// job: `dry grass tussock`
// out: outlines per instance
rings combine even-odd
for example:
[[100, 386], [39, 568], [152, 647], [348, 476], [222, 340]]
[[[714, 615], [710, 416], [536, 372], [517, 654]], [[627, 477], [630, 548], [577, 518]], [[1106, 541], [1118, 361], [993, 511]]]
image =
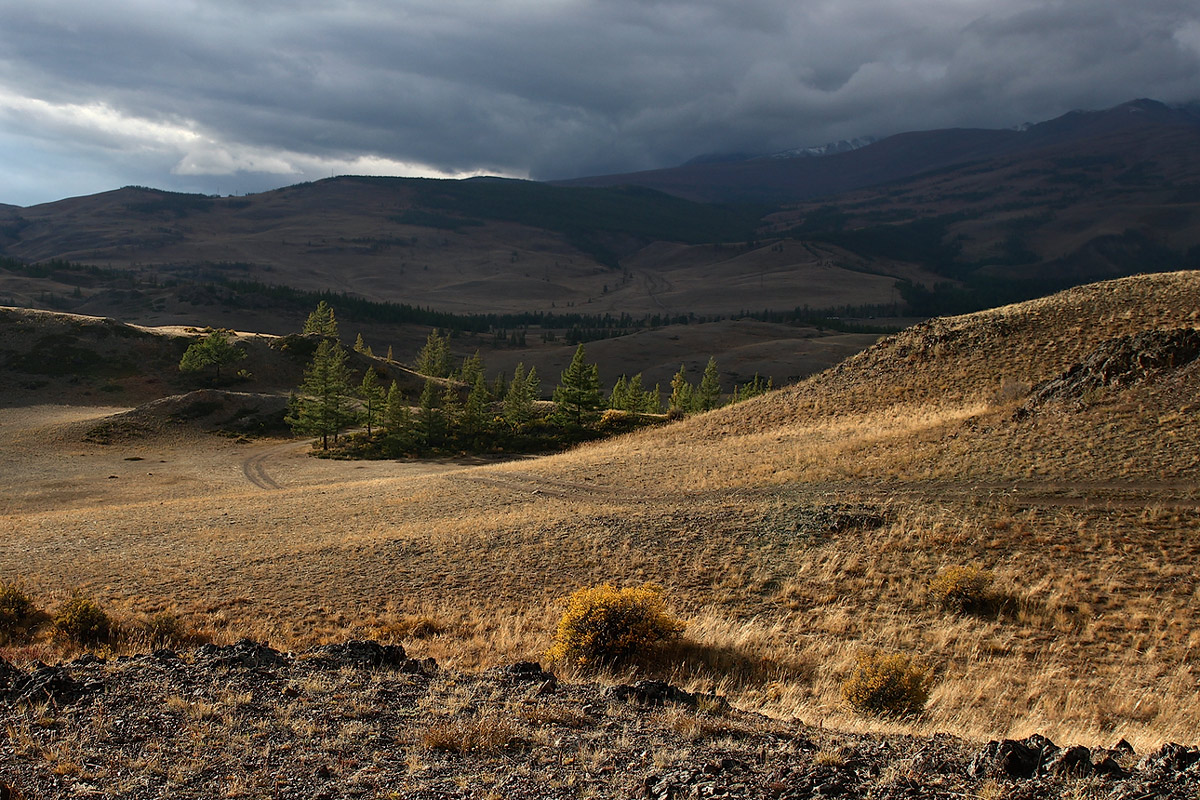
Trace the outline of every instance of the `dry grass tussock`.
[[[276, 442], [243, 445], [211, 438], [102, 447], [65, 440], [36, 451], [21, 434], [0, 443], [0, 471], [20, 489], [20, 502], [0, 510], [5, 549], [0, 578], [19, 582], [50, 611], [78, 586], [118, 619], [172, 610], [187, 628], [224, 642], [246, 634], [291, 648], [356, 635], [403, 642], [412, 654], [470, 670], [545, 654], [569, 594], [584, 586], [662, 584], [668, 612], [686, 622], [683, 638], [617, 676], [657, 674], [689, 689], [725, 693], [740, 707], [856, 730], [948, 731], [977, 738], [1043, 732], [1052, 738], [1106, 744], [1124, 736], [1142, 751], [1168, 739], [1191, 741], [1200, 727], [1200, 635], [1194, 631], [1200, 593], [1193, 567], [1200, 555], [1194, 399], [1198, 378], [1187, 369], [1075, 403], [1054, 403], [1018, 420], [1021, 391], [996, 394], [1004, 378], [1031, 384], [1058, 373], [1101, 340], [1144, 325], [1184, 326], [1200, 305], [1200, 278], [1190, 272], [1075, 290], [1060, 298], [942, 322], [896, 337], [817, 381], [660, 430], [631, 435], [552, 457], [491, 466], [321, 463]], [[847, 706], [840, 689], [865, 651], [919, 655], [933, 670], [928, 705], [916, 719], [863, 717]], [[967, 566], [990, 572], [996, 602], [975, 610], [951, 607], [931, 597], [930, 582], [949, 568]], [[241, 466], [257, 457], [281, 488], [269, 491], [246, 481]], [[0, 650], [5, 656], [53, 658], [52, 644], [38, 640]], [[937, 331], [958, 331], [940, 354], [911, 347]]]

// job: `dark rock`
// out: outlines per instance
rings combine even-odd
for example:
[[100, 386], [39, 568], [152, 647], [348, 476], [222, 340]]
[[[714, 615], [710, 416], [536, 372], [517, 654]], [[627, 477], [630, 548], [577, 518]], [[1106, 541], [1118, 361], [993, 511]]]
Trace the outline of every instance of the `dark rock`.
[[1200, 749], [1187, 747], [1177, 743], [1166, 743], [1157, 751], [1144, 757], [1138, 764], [1139, 771], [1165, 772], [1172, 773], [1182, 772], [1200, 761]]
[[552, 687], [557, 685], [557, 679], [553, 674], [542, 670], [540, 663], [524, 661], [499, 667], [489, 670], [485, 674], [509, 684], [528, 683], [538, 683], [544, 685], [549, 682]]
[[1060, 375], [1039, 384], [1032, 389], [1031, 396], [1017, 412], [1017, 418], [1023, 418], [1033, 413], [1045, 402], [1055, 399], [1081, 398], [1090, 390], [1114, 386], [1125, 386], [1139, 383], [1161, 373], [1184, 366], [1200, 357], [1200, 331], [1188, 328], [1170, 330], [1145, 331], [1104, 342], [1082, 361]]
[[1046, 743], [1053, 749], [1053, 744], [1043, 737], [1035, 735], [1023, 741], [1012, 740], [992, 741], [977, 753], [968, 766], [968, 774], [975, 779], [1000, 778], [1030, 778], [1035, 774], [1043, 762], [1043, 747]]
[[244, 638], [232, 645], [221, 645], [205, 644], [196, 650], [196, 661], [203, 666], [211, 667], [276, 668], [286, 666], [289, 662], [288, 657], [265, 644], [261, 644], [249, 639]]
[[1052, 753], [1046, 760], [1042, 769], [1047, 774], [1062, 777], [1085, 777], [1093, 773], [1093, 768], [1090, 750], [1086, 747], [1077, 745], [1060, 749]]
[[10, 689], [9, 694], [15, 703], [37, 704], [47, 702], [59, 705], [67, 705], [75, 703], [93, 693], [102, 689], [102, 685], [97, 682], [82, 683], [72, 678], [65, 668], [54, 666], [43, 666], [32, 673]]
[[607, 690], [606, 695], [609, 699], [624, 702], [636, 702], [643, 705], [660, 706], [669, 702], [694, 707], [698, 704], [697, 696], [662, 681], [652, 680], [640, 680], [632, 684], [618, 685]]
[[1124, 739], [1120, 739], [1111, 749], [1116, 752], [1128, 755], [1133, 755], [1135, 752], [1133, 746]]
[[300, 655], [306, 663], [315, 664], [329, 668], [352, 667], [370, 669], [399, 669], [405, 666], [409, 660], [403, 646], [396, 644], [382, 645], [377, 642], [369, 640], [352, 640], [344, 643], [320, 645], [309, 649]]
[[408, 659], [404, 663], [397, 666], [397, 670], [404, 673], [422, 675], [430, 677], [437, 675], [440, 670], [435, 659], [431, 657], [423, 659]]
[[74, 659], [71, 663], [74, 666], [86, 666], [101, 665], [106, 663], [105, 659], [98, 656], [93, 653], [87, 652]]
[[1104, 755], [1095, 759], [1092, 766], [1094, 773], [1101, 776], [1114, 779], [1122, 779], [1129, 776], [1129, 772], [1121, 766], [1112, 753], [1105, 753]]
[[15, 686], [26, 678], [26, 673], [21, 670], [0, 656], [0, 697], [6, 696], [11, 690]]

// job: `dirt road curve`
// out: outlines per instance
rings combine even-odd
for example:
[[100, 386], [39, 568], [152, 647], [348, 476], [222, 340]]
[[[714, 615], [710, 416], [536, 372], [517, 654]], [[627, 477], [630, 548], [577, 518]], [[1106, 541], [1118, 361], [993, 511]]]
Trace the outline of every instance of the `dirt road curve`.
[[242, 463], [242, 471], [247, 480], [259, 488], [266, 490], [277, 490], [283, 487], [271, 476], [267, 469], [267, 464], [270, 460], [307, 443], [288, 442], [259, 451], [246, 457]]

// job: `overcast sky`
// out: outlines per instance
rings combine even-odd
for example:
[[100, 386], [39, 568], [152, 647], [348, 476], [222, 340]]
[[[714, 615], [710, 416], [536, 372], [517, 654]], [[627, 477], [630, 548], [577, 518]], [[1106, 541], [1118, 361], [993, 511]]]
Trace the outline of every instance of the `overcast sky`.
[[856, 136], [953, 126], [1002, 127], [1050, 118], [1075, 108], [1105, 108], [1140, 96], [1175, 102], [1200, 99], [1200, 2], [1192, 0], [462, 0], [0, 0], [0, 203], [26, 205], [133, 184], [232, 195], [340, 174], [456, 176], [492, 174], [549, 179], [672, 166], [697, 155], [718, 152], [766, 152]]

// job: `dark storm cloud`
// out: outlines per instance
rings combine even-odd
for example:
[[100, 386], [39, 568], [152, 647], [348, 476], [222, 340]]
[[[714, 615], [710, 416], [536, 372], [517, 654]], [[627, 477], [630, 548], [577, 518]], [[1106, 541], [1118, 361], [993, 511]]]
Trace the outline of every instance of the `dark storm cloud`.
[[0, 8], [0, 164], [0, 202], [50, 198], [132, 182], [208, 191], [258, 189], [341, 172], [454, 175], [480, 172], [553, 177], [671, 165], [702, 152], [772, 150], [858, 135], [947, 126], [1001, 126], [1050, 117], [1075, 107], [1103, 107], [1141, 96], [1181, 101], [1200, 95], [1200, 12], [1191, 0], [1008, 0], [914, 0], [908, 3], [873, 0], [533, 0], [373, 2], [188, 2], [45, 0]]

